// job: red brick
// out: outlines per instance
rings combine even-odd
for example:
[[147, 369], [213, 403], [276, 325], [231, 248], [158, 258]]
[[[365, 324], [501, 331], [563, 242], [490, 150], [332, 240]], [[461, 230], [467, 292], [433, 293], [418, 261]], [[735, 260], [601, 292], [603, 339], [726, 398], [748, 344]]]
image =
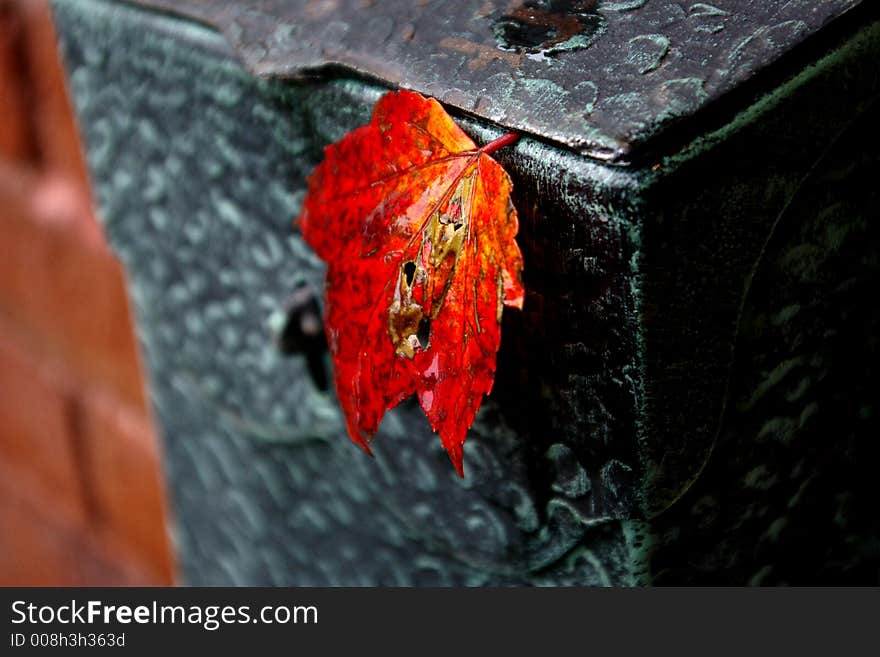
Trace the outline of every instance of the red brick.
[[[167, 533], [157, 443], [148, 420], [138, 409], [118, 400], [113, 394], [74, 380], [72, 372], [65, 372], [61, 365], [28, 353], [29, 344], [0, 321], [0, 488], [11, 489], [15, 497], [39, 508], [45, 524], [53, 524], [55, 534], [89, 540], [90, 549], [99, 549], [120, 567], [131, 568], [156, 585], [173, 583], [173, 568]], [[7, 513], [7, 530], [19, 515], [9, 516], [6, 508], [12, 499], [0, 490], [0, 514]], [[0, 559], [0, 579], [9, 576], [10, 556], [4, 566]], [[12, 550], [0, 537], [1, 552]], [[57, 542], [50, 531], [48, 550]], [[29, 560], [27, 554], [15, 558]]]
[[0, 477], [33, 499], [37, 500], [69, 526], [83, 526], [87, 521], [89, 513], [79, 472], [80, 458], [74, 436], [73, 408], [69, 384], [56, 372], [36, 362], [10, 338], [0, 323]]
[[[18, 5], [24, 29], [24, 48], [33, 105], [34, 131], [42, 168], [53, 175], [62, 176], [75, 186], [88, 205], [90, 195], [86, 168], [71, 104], [67, 93], [65, 76], [57, 48], [57, 39], [48, 2], [44, 0], [18, 0]], [[90, 223], [93, 228], [97, 226], [90, 216], [84, 215], [78, 219]]]
[[83, 234], [81, 225], [61, 219], [55, 221], [36, 215], [33, 205], [41, 187], [33, 177], [0, 168], [0, 230], [4, 236], [0, 243], [0, 313], [43, 338], [47, 348], [88, 379], [95, 379], [119, 392], [130, 402], [145, 408], [143, 389], [122, 271], [117, 260], [101, 245]]
[[28, 100], [30, 95], [26, 85], [26, 74], [24, 22], [16, 5], [8, 2], [0, 2], [0, 159], [15, 161], [32, 160], [35, 156], [36, 146], [29, 116]]
[[[31, 164], [0, 162], [0, 301], [0, 312], [46, 340], [46, 347], [90, 379], [96, 378], [143, 408], [145, 404], [135, 342], [133, 338], [122, 270], [105, 246], [102, 233], [92, 214], [84, 163], [60, 65], [49, 7], [44, 0], [0, 1], [0, 88], [11, 102], [0, 104], [0, 128], [29, 141], [39, 152], [41, 172]], [[32, 120], [25, 125], [5, 115], [24, 103]]]
[[161, 462], [159, 445], [150, 423], [143, 414], [107, 395], [94, 390], [84, 398], [83, 427], [83, 444], [87, 459], [88, 479], [96, 509], [97, 524], [108, 543], [122, 547], [140, 561], [144, 569], [154, 574], [157, 579], [171, 583], [173, 576], [173, 568], [166, 526], [164, 483], [160, 476]]
[[92, 210], [84, 162], [59, 60], [48, 4], [43, 0], [0, 0], [0, 317], [0, 584], [87, 585], [164, 584], [172, 582], [173, 569], [165, 526], [157, 447], [146, 415], [144, 393], [121, 267], [108, 250]]
[[41, 508], [18, 496], [16, 491], [6, 489], [0, 484], [2, 499], [0, 506], [0, 546], [0, 586], [106, 586], [157, 585], [165, 583], [137, 568], [135, 564], [106, 551], [87, 534], [55, 523], [51, 517], [44, 514]]

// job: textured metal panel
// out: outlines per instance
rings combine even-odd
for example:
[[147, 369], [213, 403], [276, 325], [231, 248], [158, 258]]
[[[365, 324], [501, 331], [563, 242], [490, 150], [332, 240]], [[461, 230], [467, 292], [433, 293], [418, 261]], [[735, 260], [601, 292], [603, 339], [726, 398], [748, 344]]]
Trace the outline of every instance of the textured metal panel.
[[[374, 442], [377, 458], [368, 460], [347, 441], [335, 400], [312, 382], [305, 357], [283, 358], [272, 342], [289, 294], [300, 283], [319, 290], [322, 269], [290, 226], [322, 147], [366, 120], [381, 88], [351, 80], [287, 82], [257, 79], [241, 68], [215, 33], [182, 21], [100, 0], [55, 0], [71, 81], [108, 235], [127, 266], [167, 451], [183, 568], [192, 584], [625, 584], [657, 581], [791, 582], [864, 581], [880, 561], [877, 519], [871, 507], [878, 418], [869, 384], [877, 362], [877, 308], [863, 299], [877, 282], [877, 98], [880, 94], [880, 24], [867, 25], [724, 126], [645, 168], [610, 167], [527, 138], [497, 154], [514, 179], [528, 294], [523, 312], [506, 314], [497, 382], [465, 444], [468, 479], [458, 480], [415, 404], [394, 409]], [[480, 143], [499, 133], [484, 123], [464, 119], [463, 124]]]
[[[660, 537], [652, 562], [656, 584], [735, 583], [762, 585], [821, 584], [877, 585], [880, 581], [880, 516], [876, 508], [876, 465], [880, 459], [880, 411], [875, 379], [880, 363], [880, 308], [870, 300], [880, 288], [880, 113], [880, 66], [874, 62], [874, 99], [856, 105], [850, 117], [836, 123], [830, 143], [810, 156], [807, 170], [787, 192], [789, 200], [778, 215], [771, 238], [766, 243], [743, 302], [725, 419], [702, 475], [671, 509], [654, 520], [653, 532]], [[865, 80], [858, 75], [840, 90], [858, 96]]]
[[263, 76], [298, 77], [334, 65], [438, 98], [447, 104], [506, 127], [540, 136], [605, 160], [625, 160], [647, 140], [741, 85], [861, 0], [718, 0], [712, 3], [657, 0], [532, 0], [513, 2], [474, 0], [391, 1], [335, 0], [267, 0], [256, 4], [234, 0], [135, 0], [140, 4], [173, 12], [214, 25], [226, 35], [249, 69]]
[[[587, 160], [528, 141], [500, 157], [515, 176], [526, 259], [527, 311], [505, 318], [504, 345], [492, 398], [486, 401], [465, 445], [466, 479], [459, 479], [416, 403], [404, 403], [388, 414], [372, 444], [375, 458], [368, 458], [348, 439], [335, 398], [312, 383], [304, 357], [284, 357], [275, 345], [273, 324], [300, 282], [320, 291], [323, 268], [292, 228], [309, 174], [325, 145], [367, 119], [381, 89], [350, 81], [304, 85], [258, 80], [218, 50], [208, 31], [110, 3], [78, 0], [55, 3], [64, 51], [108, 236], [127, 267], [158, 416], [163, 430], [184, 572], [191, 583], [310, 584], [633, 584], [643, 581], [641, 523], [635, 519], [637, 351], [626, 191], [631, 179], [623, 172], [608, 180], [603, 201], [585, 187], [598, 174]], [[602, 362], [602, 376], [582, 372], [584, 362]], [[470, 123], [481, 142], [491, 133]]]

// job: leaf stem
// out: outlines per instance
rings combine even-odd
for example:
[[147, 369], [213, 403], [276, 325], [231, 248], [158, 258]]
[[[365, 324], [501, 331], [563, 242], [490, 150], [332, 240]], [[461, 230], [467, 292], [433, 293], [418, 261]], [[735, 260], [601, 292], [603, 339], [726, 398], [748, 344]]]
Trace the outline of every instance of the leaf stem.
[[516, 133], [508, 133], [490, 142], [479, 149], [481, 153], [490, 154], [497, 150], [513, 143], [519, 139], [520, 135]]

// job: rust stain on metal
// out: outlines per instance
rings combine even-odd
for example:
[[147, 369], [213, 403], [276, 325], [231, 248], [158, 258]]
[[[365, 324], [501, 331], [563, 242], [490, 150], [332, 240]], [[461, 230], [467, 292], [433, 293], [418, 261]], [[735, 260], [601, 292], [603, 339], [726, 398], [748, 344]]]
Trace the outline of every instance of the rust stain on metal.
[[467, 63], [468, 70], [473, 71], [483, 70], [493, 60], [503, 61], [515, 70], [520, 66], [523, 55], [519, 53], [512, 53], [459, 38], [444, 38], [438, 44], [442, 48], [469, 55], [475, 57]]

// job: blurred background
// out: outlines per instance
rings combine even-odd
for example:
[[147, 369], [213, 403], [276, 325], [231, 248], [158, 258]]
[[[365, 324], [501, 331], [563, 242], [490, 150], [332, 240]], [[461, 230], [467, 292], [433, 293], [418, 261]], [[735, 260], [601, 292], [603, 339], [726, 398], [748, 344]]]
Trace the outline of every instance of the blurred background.
[[164, 585], [174, 583], [174, 567], [168, 540], [160, 448], [147, 405], [121, 267], [106, 245], [90, 201], [88, 182], [57, 50], [50, 9], [46, 0], [0, 0], [0, 585]]

